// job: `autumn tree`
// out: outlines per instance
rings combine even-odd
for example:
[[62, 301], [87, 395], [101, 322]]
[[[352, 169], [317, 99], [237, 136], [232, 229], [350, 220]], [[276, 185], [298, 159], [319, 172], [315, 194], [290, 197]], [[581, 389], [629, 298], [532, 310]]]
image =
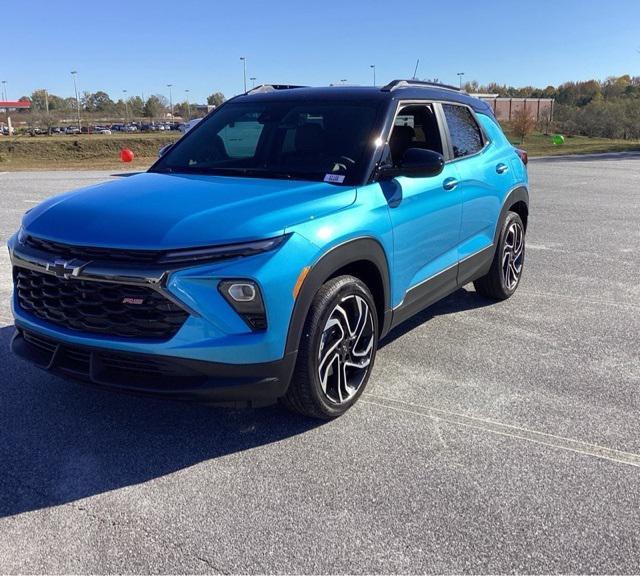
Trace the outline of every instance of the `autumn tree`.
[[536, 125], [536, 119], [523, 107], [518, 110], [513, 114], [511, 126], [513, 133], [520, 138], [520, 143], [524, 144], [525, 139], [534, 129]]

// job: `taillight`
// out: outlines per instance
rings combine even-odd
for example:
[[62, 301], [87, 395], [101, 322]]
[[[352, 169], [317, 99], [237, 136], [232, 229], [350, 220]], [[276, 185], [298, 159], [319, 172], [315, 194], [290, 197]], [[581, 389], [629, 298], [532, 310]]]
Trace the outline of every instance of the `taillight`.
[[518, 155], [525, 166], [527, 166], [528, 162], [528, 155], [526, 151], [518, 148], [515, 149]]

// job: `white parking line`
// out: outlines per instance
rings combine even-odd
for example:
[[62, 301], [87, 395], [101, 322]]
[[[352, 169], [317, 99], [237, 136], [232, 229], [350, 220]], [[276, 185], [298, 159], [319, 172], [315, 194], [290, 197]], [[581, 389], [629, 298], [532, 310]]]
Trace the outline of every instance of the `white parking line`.
[[23, 202], [28, 203], [38, 204], [39, 203], [43, 201], [41, 200], [30, 200], [26, 199], [28, 200], [23, 200]]
[[517, 426], [502, 423], [483, 418], [456, 413], [436, 408], [428, 407], [372, 394], [364, 394], [360, 401], [364, 403], [415, 415], [422, 416], [453, 424], [539, 444], [628, 465], [640, 467], [640, 454], [626, 452], [548, 433], [531, 430]]

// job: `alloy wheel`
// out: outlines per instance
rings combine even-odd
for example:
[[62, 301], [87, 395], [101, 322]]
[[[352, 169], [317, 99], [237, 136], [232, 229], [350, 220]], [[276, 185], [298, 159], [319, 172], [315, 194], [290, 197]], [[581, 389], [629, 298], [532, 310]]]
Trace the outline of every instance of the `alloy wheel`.
[[321, 336], [318, 357], [318, 374], [322, 390], [327, 398], [337, 404], [343, 404], [349, 401], [358, 391], [366, 379], [374, 351], [374, 321], [370, 307], [364, 298], [358, 295], [347, 295], [335, 306], [328, 318]]
[[512, 222], [507, 230], [505, 237], [502, 254], [502, 275], [505, 287], [509, 290], [514, 290], [519, 281], [523, 266], [524, 252], [524, 230], [522, 226], [519, 222]]

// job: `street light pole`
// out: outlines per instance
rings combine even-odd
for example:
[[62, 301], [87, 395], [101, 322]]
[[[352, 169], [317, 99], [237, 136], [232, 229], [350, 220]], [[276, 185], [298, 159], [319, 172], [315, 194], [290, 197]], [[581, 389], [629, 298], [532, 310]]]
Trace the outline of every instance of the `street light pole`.
[[190, 110], [189, 93], [189, 89], [185, 89], [186, 98], [187, 108], [187, 113], [188, 117], [187, 119], [189, 122], [191, 114]]
[[246, 58], [244, 57], [240, 57], [240, 59], [243, 63], [243, 79], [244, 91], [246, 94], [247, 90], [247, 86], [246, 67]]
[[172, 95], [172, 91], [171, 89], [173, 85], [171, 84], [167, 84], [168, 89], [169, 87], [170, 103], [170, 110], [172, 121], [174, 116], [173, 111]]
[[250, 77], [250, 79], [252, 82], [252, 88], [255, 88], [255, 85], [256, 77]]
[[458, 72], [457, 74], [459, 78], [459, 86], [461, 90], [462, 88], [462, 79], [465, 74], [464, 72]]
[[77, 71], [73, 70], [71, 74], [73, 78], [74, 88], [76, 100], [77, 116], [78, 125], [78, 129], [81, 130], [80, 107], [76, 79]]
[[376, 84], [376, 66], [377, 65], [373, 64], [369, 66], [373, 71], [373, 85], [375, 88]]
[[6, 88], [7, 81], [6, 80], [2, 80], [2, 97], [5, 102], [8, 98]]
[[129, 123], [128, 122], [128, 113], [127, 94], [127, 90], [125, 89], [123, 89], [124, 98], [125, 110], [125, 124]]

